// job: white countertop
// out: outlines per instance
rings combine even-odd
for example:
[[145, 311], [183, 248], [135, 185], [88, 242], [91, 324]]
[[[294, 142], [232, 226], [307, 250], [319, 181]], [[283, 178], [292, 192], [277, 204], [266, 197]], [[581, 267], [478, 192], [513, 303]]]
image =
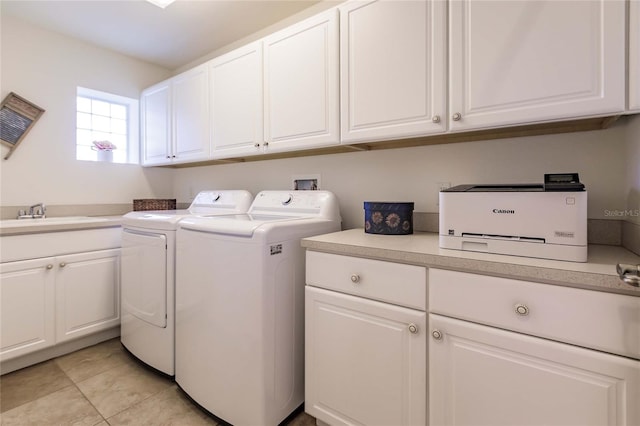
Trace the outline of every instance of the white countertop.
[[621, 281], [616, 272], [616, 263], [640, 264], [640, 257], [620, 246], [590, 245], [588, 251], [588, 261], [583, 263], [540, 259], [445, 249], [439, 248], [438, 233], [415, 233], [411, 235], [378, 235], [365, 233], [363, 229], [352, 229], [344, 231], [302, 239], [302, 246], [311, 250], [411, 264], [520, 279], [611, 292], [640, 296], [640, 288], [634, 287]]
[[6, 220], [0, 221], [0, 236], [6, 236], [50, 232], [69, 231], [87, 229], [92, 229], [121, 226], [122, 220], [122, 216], [88, 216], [86, 217], [48, 217], [44, 219], [34, 219]]

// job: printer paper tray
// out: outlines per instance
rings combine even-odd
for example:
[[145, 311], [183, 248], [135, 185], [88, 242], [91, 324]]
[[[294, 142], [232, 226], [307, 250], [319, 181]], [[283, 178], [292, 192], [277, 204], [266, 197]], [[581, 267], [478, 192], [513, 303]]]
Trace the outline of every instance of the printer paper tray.
[[462, 233], [462, 237], [465, 238], [467, 237], [472, 238], [493, 239], [511, 241], [519, 241], [537, 243], [544, 243], [546, 242], [545, 238], [531, 237], [521, 236], [499, 235], [491, 234], [469, 233]]
[[465, 234], [461, 237], [445, 235], [439, 235], [439, 245], [441, 248], [459, 250], [473, 252], [478, 252], [499, 254], [566, 261], [583, 262], [587, 262], [587, 246], [552, 244], [546, 243], [538, 240], [534, 241], [526, 240], [521, 237], [514, 238], [505, 236], [484, 237], [483, 234], [471, 236]]

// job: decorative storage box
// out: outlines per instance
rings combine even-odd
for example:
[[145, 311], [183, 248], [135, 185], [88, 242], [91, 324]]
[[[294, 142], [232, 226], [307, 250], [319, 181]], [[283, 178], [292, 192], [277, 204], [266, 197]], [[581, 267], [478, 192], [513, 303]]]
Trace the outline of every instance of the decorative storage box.
[[413, 218], [414, 202], [364, 202], [365, 218], [365, 233], [392, 235], [405, 235], [413, 233]]
[[133, 210], [136, 211], [161, 210], [176, 210], [176, 199], [133, 199]]

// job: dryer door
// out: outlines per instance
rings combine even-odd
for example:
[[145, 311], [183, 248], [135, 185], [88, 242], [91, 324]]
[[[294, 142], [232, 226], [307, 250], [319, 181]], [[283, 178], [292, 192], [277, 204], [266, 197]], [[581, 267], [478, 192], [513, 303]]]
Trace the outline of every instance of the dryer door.
[[142, 320], [159, 327], [166, 327], [167, 318], [167, 235], [156, 233], [146, 233], [124, 228], [122, 236], [121, 281], [122, 309]]

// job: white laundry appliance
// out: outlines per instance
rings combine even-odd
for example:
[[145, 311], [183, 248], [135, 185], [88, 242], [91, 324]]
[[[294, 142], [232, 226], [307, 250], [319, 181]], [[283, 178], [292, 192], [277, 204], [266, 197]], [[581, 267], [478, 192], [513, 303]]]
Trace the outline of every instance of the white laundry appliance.
[[175, 375], [175, 237], [178, 221], [183, 218], [198, 215], [211, 215], [241, 213], [247, 211], [252, 201], [252, 194], [243, 190], [201, 191], [187, 210], [144, 211], [130, 212], [123, 216], [121, 271], [121, 341], [127, 350], [143, 362], [161, 372], [171, 376]]
[[236, 426], [249, 425], [274, 426], [286, 419], [304, 401], [304, 252], [300, 243], [301, 238], [341, 230], [341, 220], [337, 200], [332, 193], [325, 191], [263, 191], [258, 194], [247, 214], [206, 218], [190, 217], [181, 221], [177, 234], [176, 342], [176, 382], [196, 402], [215, 416]]

